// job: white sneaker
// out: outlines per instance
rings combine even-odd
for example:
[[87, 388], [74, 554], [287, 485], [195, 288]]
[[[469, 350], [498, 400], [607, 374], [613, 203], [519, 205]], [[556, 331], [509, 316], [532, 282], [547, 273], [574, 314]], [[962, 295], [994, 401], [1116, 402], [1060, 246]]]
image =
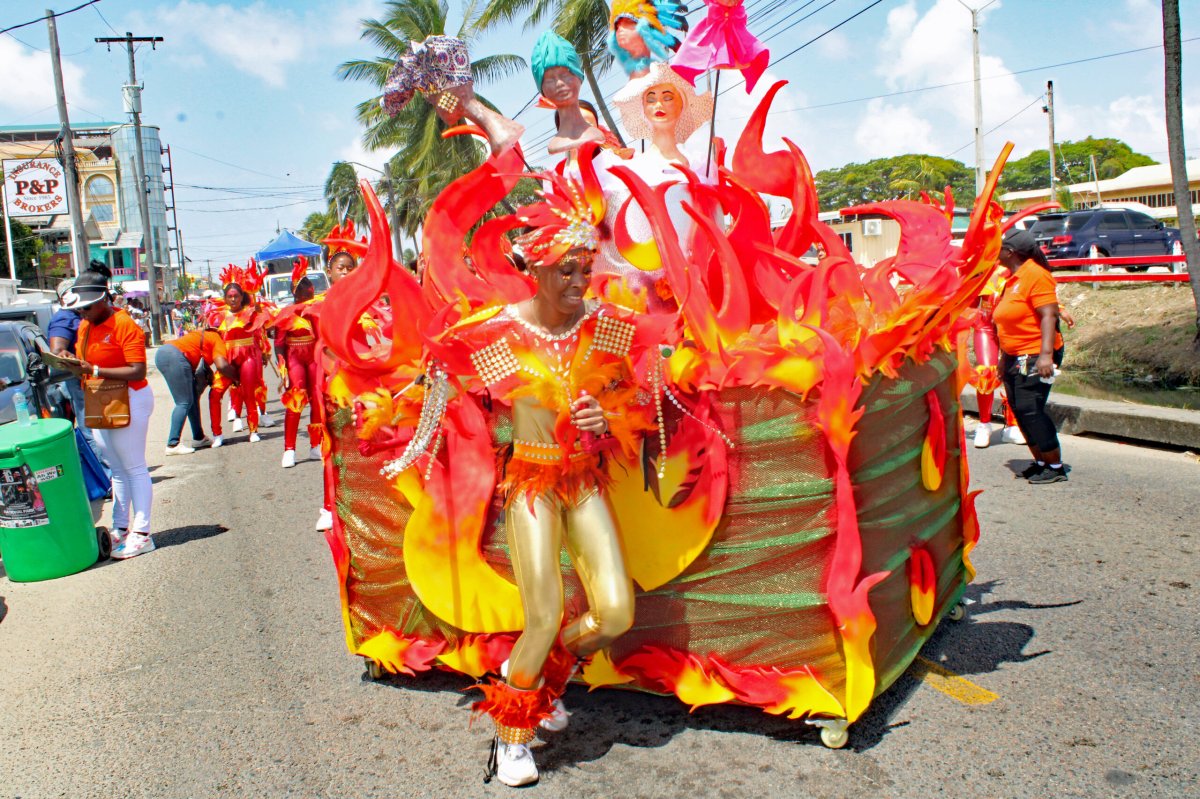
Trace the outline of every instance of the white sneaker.
[[321, 532], [331, 530], [333, 526], [333, 519], [332, 514], [328, 509], [322, 508], [320, 511], [315, 527], [316, 530]]
[[257, 443], [262, 440], [257, 432], [251, 432], [248, 439], [250, 443]]
[[213, 446], [213, 440], [206, 436], [202, 439], [193, 441], [191, 446], [195, 449], [200, 449]]
[[227, 418], [228, 421], [232, 422], [238, 419], [238, 416], [235, 410], [231, 407], [228, 413]]
[[239, 418], [235, 418], [232, 422], [231, 428], [231, 432], [236, 433], [242, 432], [245, 428], [244, 422]]
[[542, 720], [539, 724], [540, 729], [550, 732], [561, 732], [567, 729], [569, 722], [570, 714], [566, 709], [560, 698], [553, 701], [553, 710], [550, 716]]
[[308, 456], [308, 460], [318, 461], [322, 461], [322, 452], [320, 446], [314, 446], [310, 448]]
[[293, 468], [296, 463], [296, 454], [294, 450], [289, 449], [284, 451], [281, 463], [282, 468]]
[[259, 427], [268, 428], [272, 427], [276, 424], [273, 418], [270, 414], [264, 412], [259, 414]]
[[223, 446], [223, 436], [219, 435], [212, 438], [211, 448], [219, 448]]
[[128, 529], [112, 528], [108, 533], [111, 543], [112, 550], [116, 549], [124, 542], [128, 535]]
[[538, 771], [528, 744], [507, 744], [497, 741], [496, 766], [496, 778], [505, 785], [512, 787], [518, 787], [536, 782], [539, 777]]
[[185, 445], [182, 442], [173, 447], [171, 446], [166, 447], [165, 453], [169, 456], [176, 455], [183, 455], [195, 453], [195, 448]]
[[1009, 426], [1004, 428], [1001, 438], [1002, 442], [1020, 445], [1026, 445], [1026, 440], [1018, 426]]
[[114, 547], [111, 555], [112, 559], [127, 559], [153, 551], [156, 547], [150, 534], [134, 533], [129, 534], [118, 546]]
[[991, 427], [989, 423], [981, 423], [976, 426], [974, 433], [974, 447], [979, 448], [985, 448], [990, 445]]

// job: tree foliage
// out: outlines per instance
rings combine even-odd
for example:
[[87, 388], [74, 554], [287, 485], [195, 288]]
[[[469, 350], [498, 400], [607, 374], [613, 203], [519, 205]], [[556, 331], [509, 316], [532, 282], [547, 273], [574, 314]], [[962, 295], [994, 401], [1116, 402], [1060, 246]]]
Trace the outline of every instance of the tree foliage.
[[[1091, 176], [1091, 157], [1095, 157], [1097, 175], [1101, 180], [1116, 177], [1133, 168], [1158, 163], [1150, 157], [1136, 152], [1127, 144], [1115, 138], [1094, 138], [1090, 136], [1081, 141], [1058, 142], [1056, 158], [1056, 180], [1068, 184], [1086, 182]], [[1047, 149], [1039, 149], [1020, 159], [1007, 163], [1000, 181], [1001, 192], [1049, 188], [1049, 155]]]
[[[16, 273], [18, 280], [36, 280], [36, 272], [31, 262], [39, 255], [42, 248], [42, 241], [31, 228], [15, 218], [10, 220], [13, 242], [14, 258], [16, 262]], [[4, 226], [0, 224], [0, 278], [8, 278], [10, 274]]]
[[852, 163], [839, 168], [823, 170], [814, 175], [821, 209], [827, 211], [870, 202], [919, 197], [921, 191], [941, 193], [950, 184], [959, 205], [968, 205], [974, 196], [974, 171], [959, 161], [930, 155], [911, 154], [871, 160], [865, 163]]
[[326, 211], [310, 213], [296, 234], [310, 242], [319, 243], [331, 231], [332, 227], [340, 221], [332, 209], [327, 209]]
[[[410, 41], [421, 41], [430, 35], [446, 35], [449, 6], [444, 0], [394, 0], [385, 4], [385, 13], [381, 18], [364, 20], [362, 36], [379, 54], [372, 58], [347, 61], [336, 69], [342, 80], [365, 80], [380, 92], [357, 104], [357, 118], [364, 127], [363, 142], [368, 149], [397, 149], [389, 162], [394, 182], [395, 199], [402, 232], [410, 238], [414, 235], [433, 200], [450, 182], [479, 165], [486, 156], [486, 149], [472, 135], [442, 139], [443, 127], [430, 105], [419, 97], [411, 102], [395, 117], [389, 117], [382, 109], [380, 101], [388, 73], [400, 55], [408, 50]], [[509, 76], [526, 69], [525, 60], [512, 54], [488, 55], [471, 63], [476, 84]], [[458, 31], [451, 33], [470, 45], [480, 32], [479, 13], [474, 2], [467, 2], [463, 11], [463, 21]], [[480, 101], [491, 106], [485, 97], [479, 96]]]

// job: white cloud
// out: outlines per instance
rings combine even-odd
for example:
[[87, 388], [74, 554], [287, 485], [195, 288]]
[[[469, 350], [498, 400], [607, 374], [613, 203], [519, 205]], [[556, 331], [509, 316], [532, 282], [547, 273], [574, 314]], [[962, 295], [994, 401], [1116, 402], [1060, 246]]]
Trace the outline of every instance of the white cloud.
[[352, 142], [341, 149], [337, 153], [337, 159], [349, 162], [358, 162], [379, 171], [372, 171], [356, 164], [355, 168], [360, 177], [365, 178], [373, 182], [378, 179], [384, 163], [395, 153], [387, 149], [373, 150], [367, 150], [363, 145], [360, 138], [356, 137]]
[[861, 124], [855, 134], [855, 141], [859, 148], [859, 155], [855, 160], [867, 160], [909, 153], [924, 153], [938, 150], [933, 138], [933, 125], [912, 108], [905, 105], [891, 105], [880, 99], [876, 99], [869, 102]]
[[[6, 36], [0, 36], [0, 75], [4, 76], [3, 81], [4, 87], [0, 94], [0, 108], [11, 114], [37, 115], [49, 108], [53, 111], [55, 92], [51, 62], [48, 54], [35, 51]], [[75, 104], [87, 104], [91, 102], [83, 90], [84, 71], [67, 59], [62, 60], [64, 90], [69, 106]], [[10, 117], [9, 122], [18, 122]]]
[[309, 53], [352, 44], [358, 40], [361, 30], [360, 20], [379, 16], [382, 6], [377, 0], [347, 0], [326, 4], [307, 13], [298, 13], [283, 3], [270, 3], [259, 0], [240, 7], [225, 3], [208, 3], [197, 0], [182, 0], [174, 6], [157, 10], [155, 23], [167, 28], [173, 44], [195, 49], [175, 53], [174, 58], [201, 64], [206, 51], [240, 71], [258, 78], [271, 87], [286, 87], [288, 70], [308, 57]]
[[[1135, 151], [1151, 155], [1156, 160], [1164, 163], [1168, 161], [1165, 116], [1162, 95], [1141, 95], [1116, 97], [1105, 106], [1067, 106], [1056, 110], [1057, 133], [1059, 141], [1083, 139], [1088, 136], [1117, 138], [1129, 144]], [[1193, 93], [1184, 100], [1184, 131], [1189, 154], [1194, 155], [1200, 148], [1200, 93]]]

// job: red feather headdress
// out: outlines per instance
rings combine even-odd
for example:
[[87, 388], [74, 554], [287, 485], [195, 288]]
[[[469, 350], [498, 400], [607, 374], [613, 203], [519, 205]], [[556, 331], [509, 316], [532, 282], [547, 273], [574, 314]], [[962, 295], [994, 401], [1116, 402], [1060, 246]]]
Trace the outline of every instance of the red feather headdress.
[[294, 291], [296, 286], [307, 274], [309, 262], [307, 257], [303, 256], [299, 256], [294, 263], [291, 278], [291, 285]]
[[556, 263], [572, 249], [597, 250], [600, 240], [599, 226], [604, 217], [606, 204], [591, 160], [597, 145], [589, 144], [581, 149], [578, 161], [582, 180], [578, 181], [553, 173], [544, 173], [532, 176], [550, 184], [550, 191], [538, 191], [544, 202], [520, 208], [516, 214], [521, 223], [536, 229], [517, 238], [515, 243], [528, 265], [535, 266]]
[[221, 285], [226, 287], [231, 284], [236, 284], [246, 293], [252, 295], [258, 292], [262, 285], [266, 270], [259, 271], [255, 259], [251, 258], [245, 269], [230, 263], [220, 274]]
[[366, 235], [362, 235], [361, 239], [355, 239], [355, 227], [352, 219], [347, 218], [342, 226], [335, 225], [322, 242], [328, 249], [328, 258], [332, 259], [336, 254], [344, 252], [350, 255], [356, 260], [362, 258], [366, 253], [368, 248]]

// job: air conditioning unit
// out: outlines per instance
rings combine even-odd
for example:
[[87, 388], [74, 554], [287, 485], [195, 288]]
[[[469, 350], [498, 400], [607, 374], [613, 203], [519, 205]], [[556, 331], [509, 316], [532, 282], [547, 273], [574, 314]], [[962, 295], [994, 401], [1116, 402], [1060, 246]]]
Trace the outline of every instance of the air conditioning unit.
[[883, 220], [879, 219], [868, 219], [863, 221], [863, 235], [869, 237], [877, 237], [883, 235]]

